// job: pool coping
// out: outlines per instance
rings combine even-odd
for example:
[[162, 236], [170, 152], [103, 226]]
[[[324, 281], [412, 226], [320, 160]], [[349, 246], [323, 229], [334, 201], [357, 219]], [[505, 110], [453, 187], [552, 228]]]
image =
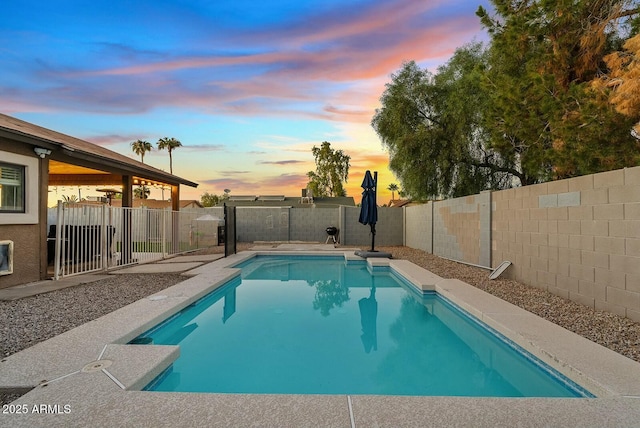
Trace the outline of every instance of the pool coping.
[[239, 270], [230, 267], [256, 255], [267, 254], [342, 256], [349, 260], [363, 260], [351, 251], [270, 251], [246, 251], [200, 266], [188, 272], [185, 281], [4, 359], [0, 363], [0, 389], [33, 389], [11, 405], [27, 414], [0, 414], [0, 425], [9, 420], [12, 426], [99, 426], [127, 424], [182, 425], [189, 421], [196, 425], [232, 426], [396, 426], [461, 425], [488, 426], [503, 425], [540, 426], [631, 426], [640, 419], [640, 364], [457, 279], [444, 279], [406, 260], [384, 259], [367, 259], [371, 266], [389, 266], [422, 291], [434, 290], [597, 396], [591, 399], [424, 397], [321, 395], [227, 394], [207, 394], [142, 392], [138, 391], [170, 365], [180, 353], [177, 346], [124, 345], [130, 340], [222, 285], [231, 278], [239, 274]]

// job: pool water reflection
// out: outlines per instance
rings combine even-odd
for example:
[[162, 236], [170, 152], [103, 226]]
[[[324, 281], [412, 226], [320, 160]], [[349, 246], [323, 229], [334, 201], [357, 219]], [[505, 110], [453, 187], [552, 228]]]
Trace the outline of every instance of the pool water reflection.
[[453, 396], [566, 397], [590, 395], [559, 375], [551, 373], [533, 357], [514, 350], [515, 345], [503, 340], [435, 293], [422, 294], [387, 268], [370, 272], [365, 262], [349, 262], [337, 257], [291, 257], [257, 256], [240, 265], [243, 274], [137, 339], [138, 343], [180, 345], [181, 356], [168, 371], [146, 388], [156, 391], [243, 393], [427, 395]]

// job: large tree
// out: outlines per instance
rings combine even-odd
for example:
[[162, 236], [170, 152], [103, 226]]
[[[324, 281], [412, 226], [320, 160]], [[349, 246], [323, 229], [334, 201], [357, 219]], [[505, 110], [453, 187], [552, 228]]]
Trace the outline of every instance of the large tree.
[[164, 137], [158, 140], [157, 144], [158, 150], [167, 150], [169, 154], [170, 162], [170, 173], [173, 174], [172, 169], [172, 151], [177, 148], [182, 146], [181, 142], [175, 138]]
[[200, 200], [203, 207], [212, 207], [218, 204], [220, 200], [219, 196], [215, 194], [207, 192], [205, 192], [205, 193], [201, 195], [201, 199]]
[[593, 86], [604, 94], [614, 106], [618, 112], [628, 117], [636, 123], [630, 131], [636, 139], [640, 139], [640, 33], [625, 42], [622, 51], [612, 53], [604, 58], [609, 69], [608, 73], [604, 74], [598, 79], [594, 80]]
[[152, 145], [148, 141], [142, 140], [137, 140], [131, 143], [131, 145], [132, 151], [136, 154], [140, 156], [141, 156], [141, 162], [144, 163], [144, 157], [146, 153], [151, 151], [152, 149]]
[[346, 196], [346, 191], [343, 183], [347, 183], [350, 164], [350, 156], [346, 155], [342, 150], [336, 150], [332, 149], [330, 143], [325, 141], [320, 147], [314, 146], [312, 149], [312, 153], [315, 159], [316, 171], [309, 171], [307, 175], [309, 179], [308, 186], [312, 193], [313, 197], [335, 197]]
[[590, 90], [590, 82], [598, 73], [604, 63], [603, 58], [620, 44], [624, 34], [624, 20], [638, 11], [630, 6], [632, 1], [550, 0], [527, 1], [492, 0], [495, 12], [492, 16], [481, 6], [477, 12], [491, 36], [489, 66], [483, 80], [488, 98], [484, 127], [490, 137], [489, 145], [507, 159], [520, 165], [522, 184], [530, 184], [551, 179], [563, 178], [633, 165], [637, 162], [637, 147], [627, 131], [629, 121]]
[[520, 173], [498, 154], [490, 150], [485, 144], [486, 136], [481, 126], [486, 96], [480, 83], [480, 78], [486, 67], [485, 52], [481, 44], [475, 43], [457, 50], [451, 60], [439, 69], [436, 75], [419, 68], [415, 62], [405, 63], [400, 71], [393, 76], [381, 98], [382, 107], [376, 111], [371, 124], [390, 153], [390, 168], [400, 180], [405, 191], [414, 198], [430, 198], [467, 195], [487, 189], [502, 188], [509, 185], [511, 175]]
[[[491, 14], [481, 7], [477, 12], [492, 38], [487, 50], [475, 43], [457, 50], [451, 60], [432, 74], [409, 61], [393, 76], [381, 98], [382, 106], [375, 114], [372, 124], [390, 153], [390, 167], [401, 181], [404, 189], [414, 198], [465, 195], [483, 190], [506, 187], [519, 182], [523, 185], [609, 170], [638, 164], [640, 158], [637, 141], [628, 131], [640, 117], [624, 114], [620, 103], [593, 89], [592, 81], [603, 71], [608, 54], [620, 48], [625, 38], [635, 33], [638, 12], [637, 1], [599, 0], [491, 0], [494, 7]], [[632, 93], [621, 86], [611, 92], [620, 94]]]

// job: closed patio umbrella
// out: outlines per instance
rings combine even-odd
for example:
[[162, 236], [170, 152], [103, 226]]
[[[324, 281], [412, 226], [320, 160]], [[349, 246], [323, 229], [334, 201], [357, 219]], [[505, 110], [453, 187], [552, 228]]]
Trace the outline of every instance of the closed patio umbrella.
[[375, 227], [378, 218], [376, 198], [377, 184], [377, 172], [375, 172], [372, 178], [371, 172], [367, 170], [361, 186], [364, 190], [362, 193], [361, 210], [359, 218], [359, 222], [365, 225], [370, 225], [372, 240], [370, 252], [374, 252], [375, 236], [376, 232]]
[[370, 291], [370, 296], [367, 298], [361, 298], [359, 301], [359, 306], [361, 318], [362, 333], [361, 338], [366, 353], [369, 353], [372, 349], [377, 351], [377, 320], [378, 304], [375, 297], [375, 284]]

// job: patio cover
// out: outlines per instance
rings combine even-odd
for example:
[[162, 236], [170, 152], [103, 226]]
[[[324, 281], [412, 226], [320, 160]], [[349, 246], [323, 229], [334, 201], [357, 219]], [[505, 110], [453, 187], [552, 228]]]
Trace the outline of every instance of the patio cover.
[[[131, 193], [132, 186], [143, 181], [153, 184], [165, 184], [172, 187], [172, 200], [177, 204], [179, 200], [179, 184], [197, 188], [198, 184], [180, 177], [176, 176], [95, 144], [45, 128], [27, 122], [4, 114], [0, 114], [0, 137], [38, 147], [51, 150], [51, 154], [47, 156], [49, 163], [48, 185], [91, 185], [104, 186], [123, 185], [123, 201], [133, 199], [124, 197]], [[173, 210], [180, 210], [177, 205]], [[128, 203], [123, 206], [132, 206]]]

